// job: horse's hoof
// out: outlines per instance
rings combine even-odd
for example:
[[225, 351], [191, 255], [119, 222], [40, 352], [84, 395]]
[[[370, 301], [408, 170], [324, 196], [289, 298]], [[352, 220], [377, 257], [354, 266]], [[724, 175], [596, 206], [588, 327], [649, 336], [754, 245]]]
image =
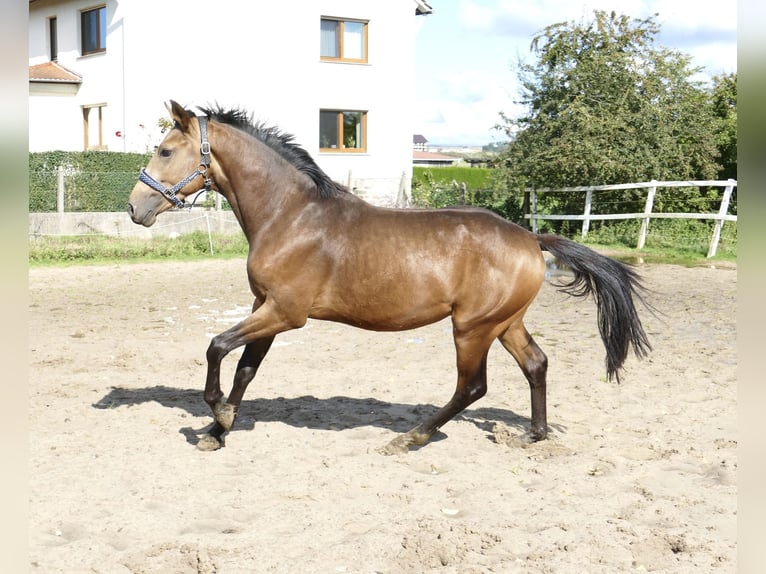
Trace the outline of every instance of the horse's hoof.
[[537, 442], [546, 438], [548, 432], [531, 430], [519, 435], [514, 433], [513, 430], [504, 423], [497, 422], [492, 429], [493, 438], [496, 443], [508, 446], [514, 448], [525, 448]]
[[410, 441], [405, 440], [405, 435], [400, 435], [393, 439], [386, 445], [377, 449], [377, 452], [383, 455], [388, 456], [406, 454], [409, 450]]
[[406, 454], [409, 450], [410, 446], [420, 446], [425, 444], [429, 439], [431, 435], [422, 432], [417, 428], [398, 436], [393, 439], [385, 446], [377, 449], [378, 452], [388, 456], [396, 454]]
[[221, 441], [210, 434], [206, 434], [201, 438], [197, 444], [197, 448], [202, 451], [212, 451], [220, 449], [222, 445]]
[[215, 406], [213, 410], [215, 420], [222, 426], [225, 431], [228, 431], [232, 428], [236, 414], [235, 407], [228, 403], [222, 403], [218, 402]]
[[530, 442], [538, 442], [546, 439], [548, 434], [546, 428], [539, 429], [531, 429], [525, 434]]
[[516, 437], [517, 446], [526, 447], [546, 439], [547, 436], [547, 432], [533, 431], [531, 430]]

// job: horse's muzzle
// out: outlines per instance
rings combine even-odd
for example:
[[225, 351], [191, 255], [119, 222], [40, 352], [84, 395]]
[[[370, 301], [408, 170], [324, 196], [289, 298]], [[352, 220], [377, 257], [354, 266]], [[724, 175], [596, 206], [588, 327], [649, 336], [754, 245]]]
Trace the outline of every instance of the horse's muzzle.
[[150, 210], [140, 213], [132, 203], [128, 203], [127, 210], [128, 215], [129, 215], [134, 223], [149, 227], [156, 221], [156, 214], [155, 210]]

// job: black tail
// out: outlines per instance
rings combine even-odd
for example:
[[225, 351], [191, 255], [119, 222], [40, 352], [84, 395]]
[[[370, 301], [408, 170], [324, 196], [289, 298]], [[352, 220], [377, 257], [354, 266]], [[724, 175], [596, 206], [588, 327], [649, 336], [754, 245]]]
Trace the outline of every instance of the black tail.
[[646, 356], [651, 347], [638, 315], [634, 300], [640, 300], [647, 308], [652, 309], [642, 298], [643, 287], [635, 270], [623, 263], [602, 255], [578, 243], [553, 234], [541, 234], [536, 237], [542, 249], [548, 251], [563, 263], [570, 267], [574, 274], [574, 279], [570, 282], [561, 285], [561, 291], [577, 297], [585, 297], [592, 293], [597, 306], [598, 324], [600, 335], [606, 350], [606, 366], [608, 379], [615, 377], [619, 383], [619, 371], [622, 367], [631, 346], [639, 358]]

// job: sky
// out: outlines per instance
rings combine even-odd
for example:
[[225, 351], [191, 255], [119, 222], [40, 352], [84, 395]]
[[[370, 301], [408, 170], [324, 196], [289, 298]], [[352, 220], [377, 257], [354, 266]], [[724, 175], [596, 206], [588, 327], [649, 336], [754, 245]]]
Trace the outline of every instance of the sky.
[[529, 49], [532, 37], [551, 23], [590, 20], [594, 10], [614, 11], [632, 18], [645, 18], [658, 12], [656, 20], [662, 27], [655, 44], [692, 55], [691, 66], [704, 68], [703, 81], [713, 76], [737, 71], [737, 3], [716, 0], [427, 0], [433, 9], [433, 14], [416, 17], [416, 88], [415, 133], [425, 136], [430, 145], [480, 145], [505, 141], [504, 133], [492, 128], [501, 121], [500, 112], [513, 116], [520, 110], [513, 103], [519, 95], [514, 67], [520, 59], [533, 62]]

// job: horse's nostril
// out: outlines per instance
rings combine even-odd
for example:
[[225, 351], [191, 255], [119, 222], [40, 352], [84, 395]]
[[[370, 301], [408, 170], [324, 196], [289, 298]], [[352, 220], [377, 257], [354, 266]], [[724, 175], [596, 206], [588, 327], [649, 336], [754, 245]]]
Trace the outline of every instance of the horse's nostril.
[[134, 208], [132, 204], [128, 202], [127, 209], [128, 214], [132, 216], [134, 213]]

